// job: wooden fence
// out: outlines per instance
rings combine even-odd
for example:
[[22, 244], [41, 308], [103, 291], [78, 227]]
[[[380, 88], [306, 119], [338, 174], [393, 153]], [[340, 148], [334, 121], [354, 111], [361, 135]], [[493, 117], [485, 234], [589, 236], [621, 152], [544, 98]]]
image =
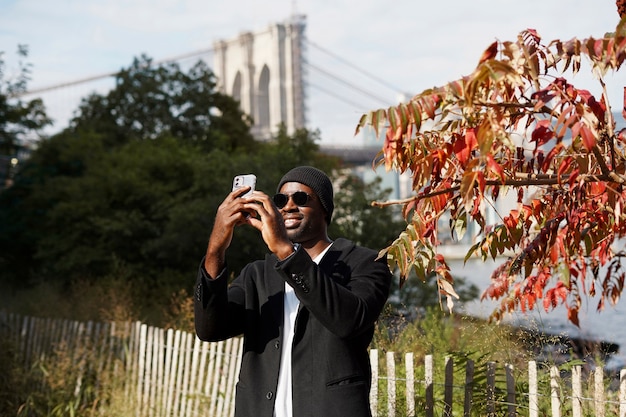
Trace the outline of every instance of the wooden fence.
[[[135, 416], [201, 416], [220, 417], [234, 415], [234, 395], [243, 344], [240, 338], [214, 343], [203, 343], [192, 333], [152, 327], [141, 323], [97, 323], [27, 317], [0, 312], [0, 338], [16, 347], [17, 358], [27, 369], [37, 364], [52, 366], [60, 355], [71, 358], [74, 367], [78, 369], [74, 381], [74, 394], [78, 399], [88, 383], [102, 380], [105, 373], [121, 383], [127, 409], [132, 409]], [[414, 354], [406, 353], [399, 358], [394, 352], [383, 353], [373, 349], [369, 352], [373, 373], [371, 395], [372, 412], [374, 416], [508, 416], [551, 417], [615, 416], [626, 417], [626, 374], [623, 369], [616, 378], [608, 378], [601, 367], [596, 367], [589, 374], [578, 364], [565, 371], [554, 366], [544, 367], [531, 360], [523, 378], [516, 376], [512, 365], [489, 362], [479, 370], [471, 360], [459, 361], [447, 356], [444, 363], [435, 365], [433, 356], [426, 356], [421, 364], [416, 364]]]

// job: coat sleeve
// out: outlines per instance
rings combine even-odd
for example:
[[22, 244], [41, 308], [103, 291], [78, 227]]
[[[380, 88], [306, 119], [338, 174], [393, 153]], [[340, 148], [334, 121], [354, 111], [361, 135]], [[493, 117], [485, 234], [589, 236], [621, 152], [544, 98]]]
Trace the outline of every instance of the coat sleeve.
[[[295, 254], [284, 262], [279, 262], [276, 267], [282, 274], [287, 283], [293, 287], [300, 301], [329, 331], [342, 338], [350, 338], [358, 336], [372, 327], [382, 311], [388, 296], [391, 282], [391, 274], [385, 259], [378, 259], [375, 251], [361, 247], [355, 246], [345, 254], [335, 259], [329, 251], [319, 267], [314, 263], [303, 249], [297, 250]], [[325, 258], [330, 255], [330, 262]]]
[[228, 286], [227, 269], [223, 270], [218, 277], [212, 279], [204, 268], [204, 258], [200, 264], [196, 283], [194, 299], [194, 320], [196, 333], [199, 339], [206, 341], [220, 341], [239, 335], [243, 333], [245, 316], [244, 291], [240, 284], [243, 278], [240, 276], [232, 285]]

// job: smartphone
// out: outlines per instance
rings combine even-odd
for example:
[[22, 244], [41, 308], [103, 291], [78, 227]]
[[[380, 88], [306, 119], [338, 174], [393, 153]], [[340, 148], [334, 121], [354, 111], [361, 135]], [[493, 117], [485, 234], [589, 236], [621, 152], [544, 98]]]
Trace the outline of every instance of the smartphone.
[[234, 191], [245, 186], [250, 186], [251, 188], [249, 191], [242, 195], [242, 197], [248, 196], [251, 192], [255, 190], [256, 182], [256, 176], [253, 174], [246, 174], [244, 175], [238, 175], [234, 177], [232, 190]]

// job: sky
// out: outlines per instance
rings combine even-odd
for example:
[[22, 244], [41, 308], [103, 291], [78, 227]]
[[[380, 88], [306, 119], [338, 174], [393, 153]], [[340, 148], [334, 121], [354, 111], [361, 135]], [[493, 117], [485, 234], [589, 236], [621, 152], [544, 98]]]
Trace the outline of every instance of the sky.
[[[118, 0], [0, 0], [0, 47], [8, 68], [15, 67], [17, 44], [28, 45], [32, 74], [29, 88], [34, 89], [56, 85], [93, 76], [112, 73], [129, 66], [134, 58], [144, 54], [158, 61], [210, 48], [216, 40], [233, 38], [242, 32], [263, 30], [271, 24], [285, 22], [294, 14], [306, 15], [306, 37], [313, 46], [308, 48], [308, 61], [336, 76], [334, 80], [310, 70], [309, 81], [316, 86], [308, 89], [308, 128], [320, 130], [322, 144], [355, 144], [354, 130], [361, 115], [370, 110], [399, 103], [402, 93], [411, 95], [471, 73], [483, 51], [495, 40], [514, 40], [519, 32], [528, 28], [536, 29], [544, 40], [597, 37], [614, 30], [618, 18], [614, 0], [438, 0], [397, 0], [393, 2], [375, 0]], [[60, 127], [76, 107], [80, 98], [89, 92], [77, 88], [43, 96], [49, 112]], [[623, 72], [606, 79], [613, 107], [620, 108], [626, 76]], [[572, 80], [597, 95], [600, 91], [598, 83], [585, 73]], [[352, 88], [337, 84], [337, 77], [371, 93], [367, 96]], [[56, 104], [65, 95], [65, 106]]]

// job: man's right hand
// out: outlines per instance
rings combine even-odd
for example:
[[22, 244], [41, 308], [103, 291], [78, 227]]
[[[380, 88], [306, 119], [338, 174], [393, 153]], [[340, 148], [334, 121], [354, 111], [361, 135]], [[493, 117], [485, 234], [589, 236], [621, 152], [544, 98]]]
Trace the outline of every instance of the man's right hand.
[[[244, 205], [251, 202], [249, 198], [240, 197], [251, 189], [248, 185], [231, 192], [219, 206], [217, 212], [207, 248], [204, 267], [211, 278], [217, 277], [224, 267], [226, 250], [231, 244], [234, 233], [234, 228], [241, 224], [247, 223], [251, 212], [244, 210]], [[251, 214], [256, 216], [256, 213]]]

